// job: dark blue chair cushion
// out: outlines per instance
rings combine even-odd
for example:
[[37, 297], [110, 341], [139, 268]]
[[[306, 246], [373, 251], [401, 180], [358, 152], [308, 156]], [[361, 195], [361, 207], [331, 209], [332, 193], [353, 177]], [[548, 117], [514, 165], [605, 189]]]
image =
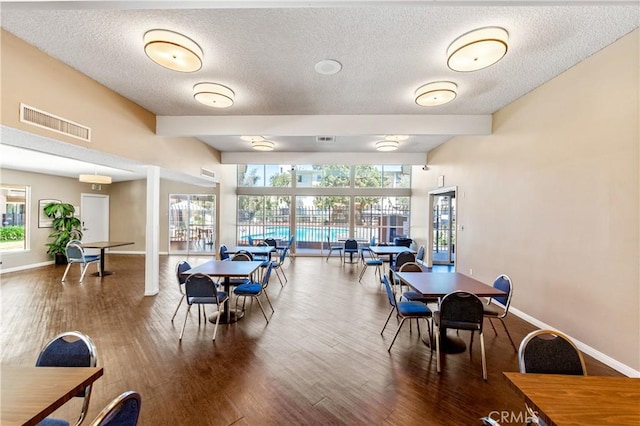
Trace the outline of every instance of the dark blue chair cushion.
[[414, 302], [410, 301], [404, 302], [405, 301], [397, 303], [398, 312], [403, 316], [430, 316], [432, 313], [430, 309], [423, 303], [419, 302]]
[[95, 261], [100, 259], [100, 256], [98, 255], [85, 255], [84, 257], [87, 262]]
[[366, 259], [365, 262], [367, 266], [372, 266], [381, 265], [383, 264], [382, 260], [378, 259]]
[[38, 423], [37, 426], [70, 426], [70, 423], [64, 420], [51, 418], [45, 418], [45, 419]]
[[188, 303], [191, 304], [195, 303], [198, 304], [218, 304], [223, 302], [227, 298], [227, 294], [223, 291], [219, 291], [217, 294], [217, 302], [215, 297], [188, 297]]
[[259, 293], [262, 289], [262, 285], [259, 283], [253, 282], [255, 283], [249, 283], [240, 285], [235, 288], [234, 293], [238, 295], [254, 295]]

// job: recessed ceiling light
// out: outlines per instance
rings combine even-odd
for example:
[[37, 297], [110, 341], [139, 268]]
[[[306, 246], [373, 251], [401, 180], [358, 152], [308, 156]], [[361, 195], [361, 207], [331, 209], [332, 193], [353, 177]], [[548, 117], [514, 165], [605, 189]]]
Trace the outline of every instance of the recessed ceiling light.
[[264, 137], [260, 136], [241, 136], [241, 138], [242, 140], [252, 142], [257, 141], [261, 141], [265, 140]]
[[384, 152], [397, 150], [399, 145], [399, 142], [395, 140], [382, 140], [376, 142], [376, 150]]
[[341, 71], [342, 67], [341, 63], [335, 60], [329, 59], [325, 59], [327, 60], [322, 60], [315, 64], [315, 69], [319, 74], [326, 75], [332, 75], [337, 73]]
[[452, 82], [441, 81], [439, 82], [434, 82], [426, 84], [417, 89], [415, 93], [415, 102], [421, 106], [438, 106], [449, 102], [456, 98], [457, 85]]
[[189, 38], [179, 33], [168, 30], [155, 29], [146, 32], [143, 37], [145, 52], [149, 58], [158, 64], [164, 67], [175, 71], [184, 72], [194, 72], [199, 70], [202, 66], [202, 61], [203, 53], [199, 45]]
[[253, 141], [251, 142], [252, 146], [253, 149], [259, 151], [273, 151], [276, 144], [272, 141], [266, 140], [261, 140], [259, 141]]
[[216, 83], [199, 83], [194, 86], [194, 98], [199, 102], [210, 107], [225, 108], [232, 106], [234, 102], [234, 97], [235, 95], [233, 91], [227, 87]]
[[471, 31], [462, 35], [452, 42], [447, 50], [448, 64], [449, 68], [455, 71], [466, 72], [480, 70], [496, 63], [507, 53], [508, 47], [507, 43], [508, 37], [508, 33], [505, 29], [498, 27], [486, 27]]

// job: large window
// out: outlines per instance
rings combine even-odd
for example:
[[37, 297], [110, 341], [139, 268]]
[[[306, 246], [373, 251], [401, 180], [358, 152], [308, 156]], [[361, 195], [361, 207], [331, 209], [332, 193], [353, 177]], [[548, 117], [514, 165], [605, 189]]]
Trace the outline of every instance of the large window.
[[29, 197], [28, 187], [17, 185], [6, 185], [0, 185], [0, 211], [2, 214], [2, 226], [0, 229], [0, 252], [20, 251], [28, 249], [27, 228], [27, 209]]
[[185, 253], [214, 252], [216, 245], [215, 227], [216, 223], [216, 214], [215, 195], [199, 194], [170, 194], [169, 201], [169, 211], [170, 253]]
[[282, 165], [238, 165], [238, 189], [237, 244], [255, 244], [262, 239], [270, 237], [286, 241], [293, 233], [296, 239], [296, 252], [319, 253], [327, 246], [327, 241], [334, 242], [351, 237], [368, 241], [374, 236], [381, 242], [391, 242], [395, 236], [409, 236], [410, 167], [398, 165], [314, 165]]
[[290, 216], [291, 196], [260, 196], [240, 195], [237, 197], [238, 203], [237, 242], [240, 244], [253, 244], [266, 238], [273, 238], [281, 240], [288, 240], [290, 232]]

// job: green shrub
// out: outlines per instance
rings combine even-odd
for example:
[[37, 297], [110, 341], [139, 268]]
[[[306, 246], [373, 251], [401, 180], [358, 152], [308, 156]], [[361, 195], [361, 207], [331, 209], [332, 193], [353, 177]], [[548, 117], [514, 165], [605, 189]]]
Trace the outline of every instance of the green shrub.
[[24, 240], [24, 226], [8, 226], [4, 227], [0, 227], [0, 241], [19, 241]]

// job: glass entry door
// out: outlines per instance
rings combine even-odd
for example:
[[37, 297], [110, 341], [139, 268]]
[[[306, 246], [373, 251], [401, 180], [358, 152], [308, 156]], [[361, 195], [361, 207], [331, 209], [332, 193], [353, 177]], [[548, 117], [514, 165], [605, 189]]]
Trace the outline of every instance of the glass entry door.
[[451, 265], [455, 263], [455, 247], [456, 225], [456, 214], [455, 191], [450, 193], [438, 194], [433, 194], [433, 236], [432, 259], [434, 264], [447, 264]]
[[215, 195], [183, 194], [170, 194], [169, 201], [169, 252], [190, 254], [199, 253], [210, 253], [215, 252], [216, 242], [215, 226], [216, 220]]

